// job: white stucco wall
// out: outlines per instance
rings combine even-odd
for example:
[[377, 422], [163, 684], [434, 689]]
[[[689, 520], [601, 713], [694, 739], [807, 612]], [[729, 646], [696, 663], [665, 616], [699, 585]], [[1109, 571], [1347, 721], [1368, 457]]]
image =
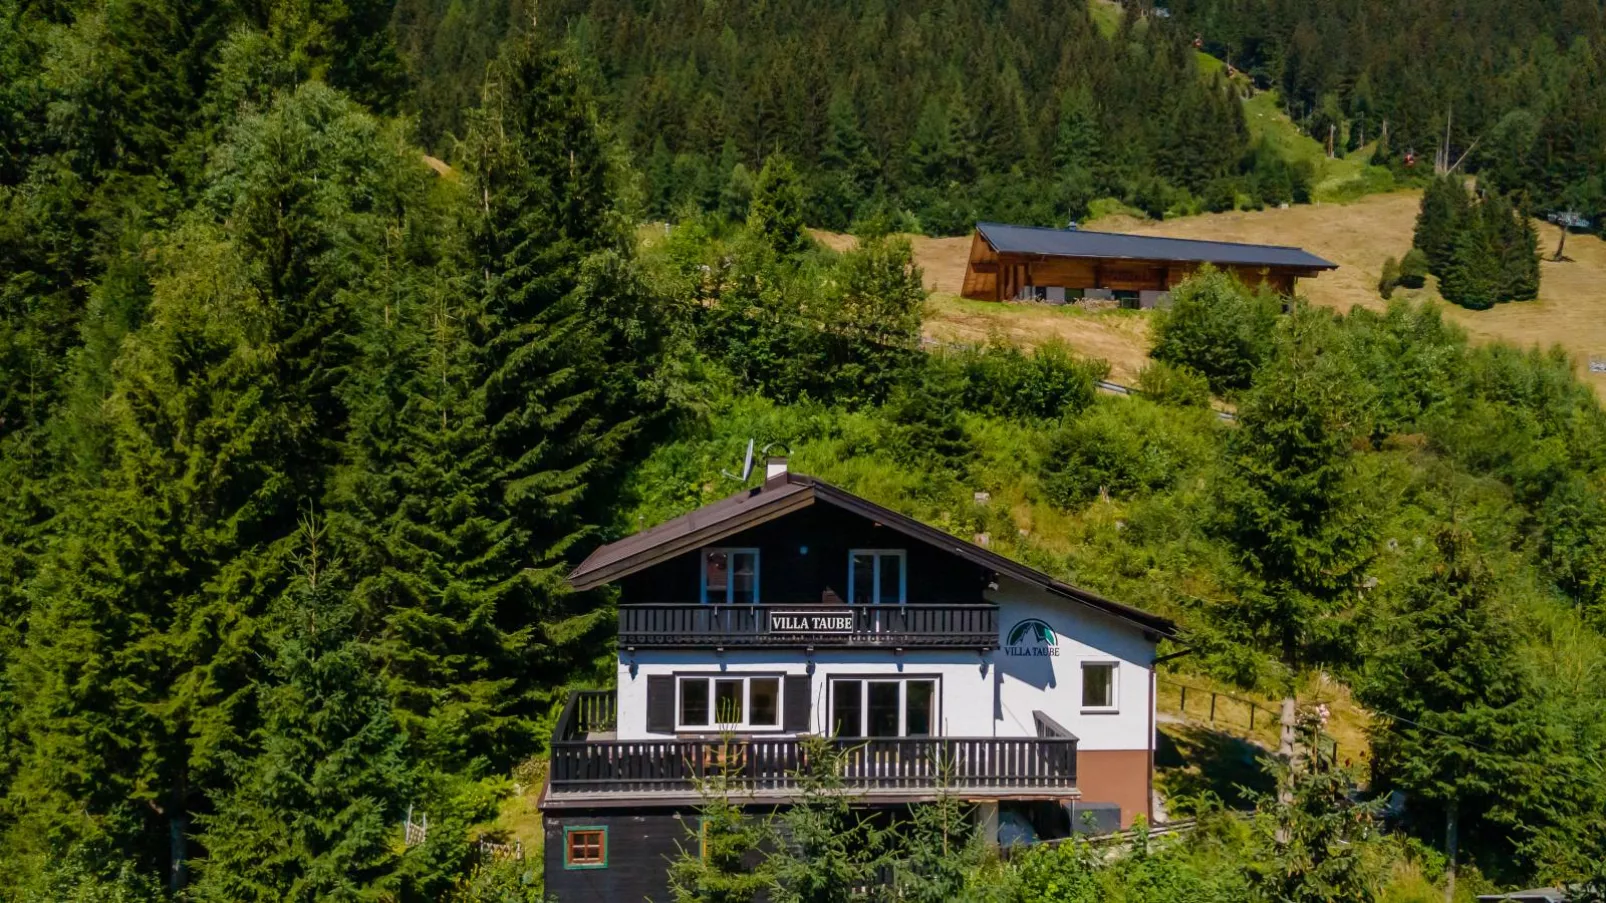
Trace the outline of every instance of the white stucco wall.
[[621, 658], [619, 677], [618, 735], [622, 739], [641, 739], [671, 736], [646, 732], [646, 678], [650, 675], [689, 674], [737, 674], [792, 675], [809, 674], [812, 661], [811, 712], [814, 732], [825, 732], [828, 713], [826, 702], [827, 681], [833, 676], [891, 676], [936, 678], [939, 684], [940, 732], [946, 736], [993, 737], [993, 665], [987, 661], [987, 675], [982, 674], [983, 658], [975, 652], [947, 651], [909, 651], [899, 656], [883, 650], [818, 650], [810, 657], [798, 650], [727, 650], [723, 655], [691, 650], [641, 651]]
[[[994, 651], [938, 650], [820, 649], [811, 654], [799, 650], [729, 649], [722, 653], [711, 650], [641, 650], [621, 654], [618, 673], [618, 738], [627, 740], [669, 737], [646, 731], [647, 677], [680, 673], [810, 675], [813, 731], [826, 730], [826, 682], [835, 675], [934, 677], [939, 681], [940, 733], [957, 737], [1035, 737], [1034, 711], [1040, 710], [1078, 736], [1082, 750], [1147, 749], [1152, 725], [1149, 672], [1155, 649], [1138, 628], [1081, 604], [1006, 580], [987, 599], [999, 605], [1000, 648]], [[1117, 711], [1108, 713], [1082, 712], [1082, 662], [1114, 662], [1117, 667]], [[1029, 617], [1048, 623], [1056, 636], [1052, 654], [1034, 653], [1024, 647], [1043, 645], [1035, 642], [1023, 643], [1013, 655], [1007, 643], [1012, 628]]]
[[[1040, 710], [1076, 735], [1082, 750], [1147, 749], [1151, 722], [1150, 672], [1155, 648], [1134, 625], [1039, 589], [1006, 580], [986, 598], [999, 605], [1000, 648], [993, 656], [998, 664], [998, 736], [1034, 735], [1033, 711]], [[1083, 662], [1115, 662], [1117, 711], [1093, 713], [1081, 709]], [[1015, 625], [1031, 617], [1048, 623], [1056, 633], [1055, 655], [1013, 654], [1006, 641]]]

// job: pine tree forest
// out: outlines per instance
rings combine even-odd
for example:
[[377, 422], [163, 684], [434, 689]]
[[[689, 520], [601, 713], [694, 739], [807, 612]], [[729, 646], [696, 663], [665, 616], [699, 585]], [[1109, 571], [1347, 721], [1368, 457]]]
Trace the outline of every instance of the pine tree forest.
[[[1166, 12], [1133, 3], [1110, 24], [1079, 4], [968, 1], [316, 0], [0, 0], [0, 901], [544, 900], [539, 861], [490, 858], [481, 842], [511, 842], [510, 813], [538, 791], [554, 720], [569, 689], [607, 689], [617, 670], [615, 596], [569, 589], [564, 576], [596, 546], [725, 496], [746, 442], [785, 444], [796, 467], [1039, 569], [1179, 622], [1192, 654], [1176, 666], [1212, 685], [1309, 702], [1312, 682], [1338, 683], [1364, 720], [1365, 762], [1273, 759], [1213, 784], [1182, 768], [1165, 793], [1200, 829], [1181, 842], [1137, 835], [1119, 856], [1078, 841], [1004, 857], [977, 840], [965, 801], [946, 798], [889, 825], [861, 821], [821, 753], [804, 802], [760, 823], [711, 789], [688, 855], [666, 866], [677, 900], [900, 900], [1420, 901], [1548, 882], [1606, 895], [1606, 411], [1563, 354], [1474, 342], [1429, 304], [1337, 313], [1201, 272], [1155, 320], [1139, 398], [1098, 394], [1109, 366], [1056, 344], [923, 345], [925, 284], [906, 233], [965, 234], [978, 218], [1063, 226], [1109, 198], [1145, 214], [1309, 200], [1310, 173], [1251, 139], [1237, 84], [1202, 67], [1193, 39], [1272, 86], [1313, 135], [1330, 114], [1356, 142], [1389, 135], [1381, 161], [1410, 177], [1402, 152], [1431, 153], [1444, 134], [1486, 192], [1433, 180], [1414, 244], [1450, 299], [1474, 308], [1535, 295], [1534, 236], [1515, 211], [1601, 210], [1600, 4], [1181, 2]], [[853, 230], [854, 247], [830, 251], [809, 229]]]
[[1380, 0], [1321, 4], [1295, 0], [1177, 0], [1169, 5], [1172, 19], [1194, 34], [1204, 48], [1266, 86], [1279, 88], [1287, 111], [1314, 135], [1338, 134], [1338, 147], [1354, 149], [1376, 142], [1371, 160], [1396, 168], [1441, 169], [1459, 165], [1502, 194], [1526, 193], [1540, 211], [1572, 210], [1598, 222], [1606, 209], [1606, 145], [1601, 140], [1606, 121], [1601, 84], [1606, 75], [1599, 50], [1606, 35], [1606, 10], [1589, 0], [1482, 2], [1443, 0], [1397, 3]]

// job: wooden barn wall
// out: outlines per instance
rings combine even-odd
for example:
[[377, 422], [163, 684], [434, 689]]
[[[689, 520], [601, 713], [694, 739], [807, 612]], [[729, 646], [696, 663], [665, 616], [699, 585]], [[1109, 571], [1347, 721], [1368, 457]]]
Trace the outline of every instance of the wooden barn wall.
[[[1018, 255], [997, 255], [996, 273], [968, 267], [963, 292], [965, 297], [981, 300], [1013, 300], [1023, 286], [1060, 286], [1070, 289], [1103, 289], [1135, 291], [1172, 289], [1197, 271], [1201, 264], [1189, 262], [1154, 262], [1076, 258], [1029, 259]], [[1282, 269], [1228, 265], [1220, 268], [1231, 273], [1246, 285], [1253, 287], [1265, 283], [1280, 294], [1292, 294], [1301, 272]], [[993, 263], [991, 253], [979, 258], [973, 247], [971, 262]]]
[[1095, 269], [1093, 261], [1067, 258], [1040, 261], [1030, 264], [1027, 284], [1079, 288], [1094, 287]]

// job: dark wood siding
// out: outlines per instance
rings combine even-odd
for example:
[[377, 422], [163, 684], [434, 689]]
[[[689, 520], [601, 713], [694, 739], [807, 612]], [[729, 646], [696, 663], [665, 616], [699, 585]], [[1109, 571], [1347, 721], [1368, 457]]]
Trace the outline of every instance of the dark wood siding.
[[675, 729], [676, 714], [675, 677], [668, 675], [652, 675], [647, 677], [647, 731], [662, 733], [672, 733]]
[[804, 674], [785, 676], [783, 699], [785, 711], [783, 717], [783, 729], [790, 732], [802, 733], [811, 730], [810, 717], [812, 700], [810, 675]]
[[[907, 549], [907, 590], [909, 603], [981, 603], [989, 575], [985, 570], [948, 552], [829, 505], [816, 505], [719, 541], [718, 547], [754, 547], [760, 550], [760, 602], [767, 604], [819, 604], [828, 589], [844, 601], [848, 596], [848, 559], [851, 548]], [[622, 603], [687, 603], [700, 601], [700, 552], [690, 552], [620, 580]]]
[[[634, 903], [645, 900], [670, 901], [667, 877], [668, 864], [680, 855], [681, 846], [695, 850], [697, 813], [690, 811], [661, 811], [648, 814], [619, 815], [616, 811], [593, 814], [566, 812], [561, 816], [547, 816], [544, 820], [545, 847], [543, 861], [546, 892], [561, 903]], [[567, 826], [604, 827], [608, 834], [608, 862], [605, 868], [565, 869], [565, 830]]]

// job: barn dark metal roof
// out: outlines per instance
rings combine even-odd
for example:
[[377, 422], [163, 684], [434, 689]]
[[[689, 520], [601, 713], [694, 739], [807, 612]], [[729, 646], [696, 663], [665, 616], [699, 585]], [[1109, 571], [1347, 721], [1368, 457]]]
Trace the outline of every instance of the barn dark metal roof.
[[1245, 266], [1269, 266], [1314, 269], [1336, 269], [1337, 265], [1297, 247], [1196, 240], [1072, 229], [1056, 229], [980, 222], [976, 229], [996, 252], [1044, 256], [1217, 263]]
[[1081, 603], [1168, 638], [1177, 636], [1173, 621], [1095, 595], [950, 534], [873, 503], [804, 473], [786, 473], [759, 486], [736, 494], [597, 549], [567, 577], [571, 585], [582, 590], [597, 587], [761, 524], [817, 503], [824, 503], [856, 514], [958, 556], [988, 570]]

